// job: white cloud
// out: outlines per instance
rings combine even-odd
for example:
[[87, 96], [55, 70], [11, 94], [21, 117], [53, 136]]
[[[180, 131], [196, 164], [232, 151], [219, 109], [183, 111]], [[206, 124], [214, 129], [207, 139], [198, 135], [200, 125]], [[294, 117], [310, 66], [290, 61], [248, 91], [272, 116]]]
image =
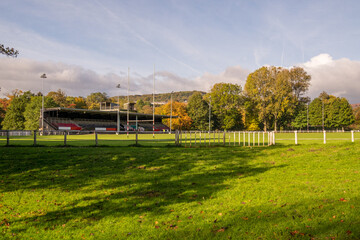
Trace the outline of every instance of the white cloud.
[[[3, 94], [8, 93], [15, 89], [30, 90], [35, 93], [42, 91], [42, 83], [41, 74], [46, 73], [47, 77], [44, 81], [44, 92], [55, 91], [62, 88], [69, 96], [85, 96], [92, 92], [106, 92], [111, 96], [127, 94], [127, 73], [113, 74], [114, 73], [101, 74], [84, 68], [80, 66], [67, 64], [59, 62], [52, 62], [48, 61], [44, 62], [20, 58], [12, 58], [2, 57], [0, 60], [0, 86]], [[239, 84], [243, 87], [249, 71], [238, 66], [228, 67], [224, 72], [217, 75], [209, 73], [206, 73], [199, 77], [192, 79], [181, 77], [173, 73], [165, 71], [159, 71], [155, 73], [155, 83], [156, 93], [161, 93], [175, 91], [196, 90], [209, 91], [214, 84], [220, 82], [226, 82]], [[135, 72], [130, 72], [130, 94], [140, 94], [151, 93], [153, 90], [153, 74], [143, 76]], [[115, 87], [119, 82], [122, 87], [119, 91]]]
[[323, 90], [330, 94], [341, 97], [345, 97], [352, 103], [356, 103], [360, 102], [360, 61], [355, 61], [345, 58], [335, 60], [328, 54], [321, 54], [314, 57], [309, 61], [301, 65], [305, 68], [305, 69], [312, 77], [311, 82], [311, 86], [309, 90], [309, 95], [313, 98], [317, 97]]

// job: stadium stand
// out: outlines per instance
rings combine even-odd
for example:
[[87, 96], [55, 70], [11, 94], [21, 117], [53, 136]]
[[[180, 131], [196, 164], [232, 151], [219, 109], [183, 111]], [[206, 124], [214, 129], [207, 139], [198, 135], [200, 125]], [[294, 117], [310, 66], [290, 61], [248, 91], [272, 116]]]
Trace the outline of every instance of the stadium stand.
[[[49, 130], [83, 131], [117, 131], [117, 125], [118, 115], [119, 113], [120, 127], [119, 131], [127, 131], [127, 125], [123, 123], [127, 123], [127, 112], [125, 111], [105, 111], [81, 109], [62, 108], [49, 108], [44, 110], [44, 129]], [[144, 114], [133, 112], [129, 112], [129, 131], [139, 130], [140, 131], [153, 131], [153, 114]], [[162, 123], [162, 120], [171, 116], [163, 115], [155, 115], [155, 131], [169, 131], [168, 127]], [[176, 119], [176, 116], [172, 117]]]

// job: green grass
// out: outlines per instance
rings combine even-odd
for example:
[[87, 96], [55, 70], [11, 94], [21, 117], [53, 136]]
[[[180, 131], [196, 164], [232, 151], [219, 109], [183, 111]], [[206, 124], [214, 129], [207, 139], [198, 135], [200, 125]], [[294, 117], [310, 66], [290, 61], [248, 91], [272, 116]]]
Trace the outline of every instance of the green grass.
[[206, 147], [201, 148], [165, 147], [0, 147], [0, 239], [261, 239], [359, 239], [360, 234], [360, 143], [344, 143], [289, 145], [280, 144], [272, 147]]

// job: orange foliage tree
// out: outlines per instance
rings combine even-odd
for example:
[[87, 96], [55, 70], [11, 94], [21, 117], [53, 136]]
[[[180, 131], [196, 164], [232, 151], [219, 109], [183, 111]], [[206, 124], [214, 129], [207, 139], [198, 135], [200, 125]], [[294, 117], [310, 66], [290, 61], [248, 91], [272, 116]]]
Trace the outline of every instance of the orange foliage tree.
[[[177, 102], [173, 102], [172, 107], [172, 116], [173, 114], [172, 123], [172, 130], [176, 129], [181, 130], [189, 130], [191, 127], [192, 120], [188, 115], [186, 108], [186, 104], [184, 103]], [[171, 115], [171, 102], [166, 103], [168, 104], [163, 105], [160, 107], [155, 108], [155, 112], [156, 114], [165, 115]], [[170, 127], [170, 119], [164, 119], [163, 122], [166, 125]]]

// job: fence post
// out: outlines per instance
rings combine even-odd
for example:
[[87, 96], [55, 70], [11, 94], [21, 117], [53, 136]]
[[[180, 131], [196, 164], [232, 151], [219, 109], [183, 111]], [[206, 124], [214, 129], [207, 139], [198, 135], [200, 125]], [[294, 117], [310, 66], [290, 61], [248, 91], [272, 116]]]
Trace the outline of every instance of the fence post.
[[34, 132], [34, 145], [35, 147], [37, 143], [36, 134], [36, 130], [32, 131]]
[[98, 146], [98, 136], [96, 131], [94, 132], [95, 136], [95, 146]]
[[209, 130], [209, 146], [211, 146], [211, 134]]
[[231, 144], [231, 133], [229, 133], [229, 147]]
[[6, 146], [9, 146], [10, 142], [10, 134], [8, 129], [6, 132], [7, 139], [7, 143]]
[[354, 131], [352, 129], [351, 134], [351, 141], [354, 142]]
[[226, 138], [225, 134], [225, 130], [223, 133], [223, 145], [225, 146], [226, 141], [225, 136]]
[[272, 142], [274, 146], [276, 144], [275, 137], [275, 132], [272, 133], [273, 138], [273, 142]]
[[245, 148], [246, 144], [246, 133], [244, 130], [243, 135], [243, 145]]
[[295, 135], [295, 145], [299, 144], [298, 143], [298, 138], [297, 131], [294, 131]]
[[136, 138], [135, 142], [137, 142], [134, 144], [138, 145], [138, 130], [136, 128], [135, 132], [136, 130]]
[[265, 146], [265, 132], [263, 132], [263, 146]]
[[64, 135], [64, 146], [66, 146], [67, 140], [67, 133], [65, 130]]
[[196, 134], [197, 133], [196, 130], [194, 134], [195, 136], [195, 144], [194, 142], [195, 146], [196, 148], [196, 141], [197, 143]]
[[324, 129], [323, 134], [324, 140], [324, 144], [326, 144], [326, 131]]
[[253, 146], [255, 146], [256, 142], [255, 136], [255, 132], [253, 132]]
[[251, 133], [249, 131], [248, 133], [248, 145], [250, 148], [251, 144], [251, 136], [250, 138]]

